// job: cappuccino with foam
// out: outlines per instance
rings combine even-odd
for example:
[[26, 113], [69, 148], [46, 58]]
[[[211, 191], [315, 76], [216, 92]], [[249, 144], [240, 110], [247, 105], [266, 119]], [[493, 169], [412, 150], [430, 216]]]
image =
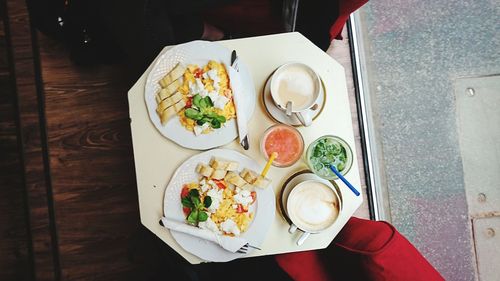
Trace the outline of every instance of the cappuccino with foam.
[[333, 189], [320, 181], [310, 180], [299, 184], [292, 189], [287, 201], [287, 213], [293, 223], [301, 230], [313, 233], [322, 231], [332, 225], [337, 218], [339, 213], [339, 200], [337, 195]]

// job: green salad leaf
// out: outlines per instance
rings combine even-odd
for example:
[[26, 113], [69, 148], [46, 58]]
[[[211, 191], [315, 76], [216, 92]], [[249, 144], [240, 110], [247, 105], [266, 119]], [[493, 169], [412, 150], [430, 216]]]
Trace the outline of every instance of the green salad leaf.
[[195, 120], [201, 120], [203, 118], [203, 114], [197, 110], [192, 108], [187, 108], [184, 113], [186, 117]]
[[181, 198], [181, 202], [184, 207], [190, 208], [190, 212], [186, 219], [188, 223], [192, 224], [197, 226], [199, 222], [203, 222], [208, 219], [208, 215], [204, 208], [209, 208], [212, 203], [212, 198], [209, 196], [205, 196], [202, 203], [201, 200], [199, 190], [195, 189], [191, 189], [186, 197]]
[[193, 107], [186, 109], [184, 113], [186, 117], [190, 119], [195, 120], [197, 125], [201, 126], [206, 123], [210, 124], [212, 128], [216, 129], [221, 127], [221, 125], [227, 121], [225, 117], [216, 113], [212, 100], [209, 96], [203, 97], [197, 93], [193, 98], [192, 103]]
[[189, 223], [197, 225], [198, 221], [198, 216], [199, 214], [197, 209], [193, 209], [189, 215], [188, 214], [187, 220]]
[[207, 209], [208, 208], [211, 206], [212, 202], [212, 198], [210, 196], [206, 196], [204, 199], [204, 205]]
[[208, 214], [206, 212], [202, 211], [198, 213], [198, 220], [199, 222], [203, 222], [207, 220], [208, 218]]

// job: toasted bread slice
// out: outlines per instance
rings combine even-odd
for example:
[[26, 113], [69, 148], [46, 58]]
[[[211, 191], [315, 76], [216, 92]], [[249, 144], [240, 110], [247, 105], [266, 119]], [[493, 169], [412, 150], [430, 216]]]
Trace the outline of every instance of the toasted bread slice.
[[167, 108], [177, 103], [181, 100], [183, 95], [179, 92], [176, 92], [175, 94], [163, 100], [158, 104], [157, 108], [157, 112], [160, 113], [164, 111]]
[[178, 63], [172, 70], [159, 81], [159, 83], [162, 88], [166, 88], [173, 82], [180, 78], [184, 73], [186, 69], [186, 68], [182, 63]]
[[263, 177], [260, 175], [259, 175], [255, 182], [254, 181], [253, 185], [262, 189], [266, 188], [271, 182], [271, 180], [267, 178]]
[[225, 170], [215, 169], [211, 175], [211, 178], [218, 180], [219, 180], [223, 179], [226, 175], [227, 171]]
[[167, 122], [169, 120], [175, 116], [176, 116], [176, 114], [186, 106], [186, 102], [182, 99], [176, 103], [165, 109], [161, 112], [160, 117], [162, 125], [165, 125]]
[[258, 175], [257, 173], [251, 170], [244, 168], [240, 174], [240, 175], [246, 182], [250, 184], [254, 184], [254, 183], [257, 179]]
[[237, 173], [230, 171], [226, 174], [225, 179], [225, 181], [234, 185], [237, 187], [241, 187], [247, 184], [245, 180], [238, 175]]
[[197, 166], [196, 170], [197, 172], [205, 177], [210, 177], [212, 174], [214, 170], [214, 169], [207, 165], [201, 163]]

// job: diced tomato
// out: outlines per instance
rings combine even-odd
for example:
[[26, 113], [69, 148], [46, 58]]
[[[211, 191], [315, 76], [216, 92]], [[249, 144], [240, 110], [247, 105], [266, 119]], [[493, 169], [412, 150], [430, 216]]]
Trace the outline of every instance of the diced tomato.
[[251, 195], [252, 199], [252, 203], [254, 203], [256, 201], [257, 195], [255, 191], [252, 191], [250, 195]]
[[248, 211], [249, 210], [242, 205], [243, 204], [238, 204], [237, 207], [236, 212], [239, 213], [243, 213]]
[[182, 210], [183, 208], [183, 212], [186, 217], [190, 214], [191, 210], [189, 207], [183, 207]]
[[243, 207], [240, 203], [239, 205], [238, 203], [236, 211], [238, 213], [243, 213], [244, 211], [243, 212]]
[[222, 181], [216, 180], [215, 179], [213, 180], [220, 189], [225, 189], [226, 187], [226, 186]]
[[189, 98], [186, 103], [185, 109], [186, 108], [191, 108], [192, 106], [192, 98]]
[[181, 198], [184, 198], [188, 196], [190, 190], [188, 186], [186, 185], [184, 185], [181, 191]]
[[195, 70], [194, 73], [195, 78], [199, 78], [202, 77], [203, 71], [203, 70], [199, 68]]

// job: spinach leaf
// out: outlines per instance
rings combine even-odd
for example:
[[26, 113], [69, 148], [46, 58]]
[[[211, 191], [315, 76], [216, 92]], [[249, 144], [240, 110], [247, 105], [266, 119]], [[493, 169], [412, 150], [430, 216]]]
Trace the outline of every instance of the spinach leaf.
[[198, 110], [191, 108], [189, 108], [185, 110], [185, 113], [186, 117], [195, 120], [200, 120], [204, 117], [203, 116]]
[[209, 96], [206, 96], [204, 99], [206, 103], [208, 106], [208, 107], [212, 107], [214, 106], [213, 102]]
[[220, 123], [224, 123], [226, 122], [226, 118], [224, 116], [220, 115], [216, 115], [215, 119], [219, 121]]
[[208, 208], [211, 206], [212, 202], [212, 198], [210, 196], [206, 196], [204, 199], [204, 205], [207, 209]]
[[208, 216], [206, 212], [202, 211], [201, 210], [198, 214], [198, 221], [203, 222], [207, 220], [208, 218]]
[[206, 98], [208, 98], [206, 97], [204, 98], [202, 98], [199, 103], [200, 107], [201, 112], [202, 111], [206, 110], [209, 106], [209, 105]]
[[197, 224], [198, 220], [199, 213], [197, 209], [193, 209], [189, 215], [187, 219], [188, 222], [192, 224]]
[[198, 108], [200, 108], [200, 102], [202, 98], [199, 94], [196, 94], [193, 98], [192, 102], [194, 106], [195, 105]]
[[211, 121], [211, 125], [213, 129], [214, 128], [216, 129], [221, 127], [221, 123], [220, 121], [216, 119], [212, 119]]
[[196, 189], [191, 189], [189, 192], [189, 196], [194, 197], [199, 197], [199, 191]]
[[194, 205], [195, 208], [199, 208], [199, 207], [201, 204], [200, 198], [199, 197], [191, 196], [191, 200]]
[[220, 116], [218, 114], [212, 111], [209, 111], [211, 112], [207, 112], [206, 115], [205, 113], [206, 117], [213, 118], [217, 118], [215, 117]]
[[194, 206], [192, 202], [189, 197], [185, 197], [181, 199], [181, 202], [184, 207], [193, 208]]

